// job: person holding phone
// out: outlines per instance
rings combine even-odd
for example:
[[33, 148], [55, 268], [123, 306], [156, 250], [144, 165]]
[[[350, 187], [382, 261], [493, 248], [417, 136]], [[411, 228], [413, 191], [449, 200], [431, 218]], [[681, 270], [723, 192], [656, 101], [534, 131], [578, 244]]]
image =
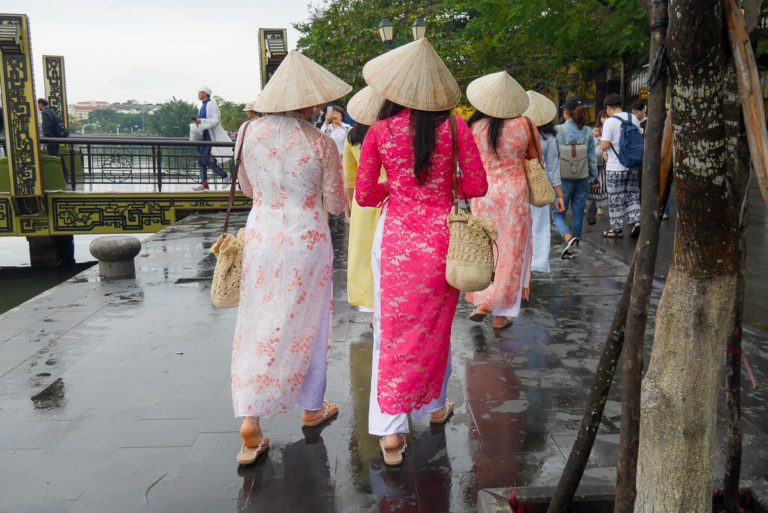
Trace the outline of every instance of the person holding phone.
[[352, 127], [348, 124], [343, 122], [344, 110], [342, 106], [337, 104], [331, 104], [326, 107], [326, 114], [325, 121], [321, 129], [322, 132], [328, 134], [334, 141], [337, 147], [340, 156], [342, 156], [344, 151], [344, 143], [347, 137], [348, 132]]

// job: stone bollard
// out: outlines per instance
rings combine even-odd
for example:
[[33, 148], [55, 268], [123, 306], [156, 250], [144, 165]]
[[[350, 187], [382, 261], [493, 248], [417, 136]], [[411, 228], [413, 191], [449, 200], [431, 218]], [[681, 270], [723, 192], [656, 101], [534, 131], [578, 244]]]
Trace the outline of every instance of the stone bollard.
[[135, 270], [134, 259], [139, 253], [141, 249], [141, 242], [136, 237], [117, 235], [101, 237], [92, 241], [90, 245], [90, 252], [99, 262], [99, 271], [102, 278], [107, 280], [130, 279], [135, 278]]

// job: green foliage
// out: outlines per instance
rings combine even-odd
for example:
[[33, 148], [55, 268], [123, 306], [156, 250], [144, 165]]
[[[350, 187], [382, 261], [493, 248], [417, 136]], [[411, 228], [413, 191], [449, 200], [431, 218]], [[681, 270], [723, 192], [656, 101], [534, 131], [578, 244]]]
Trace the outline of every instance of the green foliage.
[[245, 104], [238, 104], [224, 100], [224, 99], [218, 96], [213, 96], [220, 109], [222, 127], [226, 130], [234, 130], [239, 128], [247, 119], [247, 117], [243, 111]]
[[530, 86], [571, 85], [576, 81], [590, 77], [595, 72], [606, 69], [623, 58], [629, 70], [647, 61], [649, 37], [646, 15], [636, 0], [527, 0], [523, 2], [512, 0], [479, 0], [471, 2], [476, 12], [466, 31], [467, 39], [483, 42], [472, 46], [475, 53], [471, 59], [481, 66], [478, 71], [485, 73], [500, 68], [509, 70], [511, 74]]
[[192, 103], [173, 98], [165, 103], [150, 116], [147, 116], [148, 131], [161, 136], [172, 137], [187, 137], [189, 134], [189, 124], [192, 118], [197, 117], [198, 111]]
[[378, 24], [385, 16], [391, 20], [395, 29], [395, 46], [412, 41], [411, 26], [417, 16], [424, 16], [429, 24], [427, 36], [443, 56], [461, 58], [461, 52], [455, 51], [465, 44], [460, 37], [460, 32], [467, 20], [462, 15], [444, 7], [444, 1], [402, 0], [394, 2], [383, 0], [330, 0], [318, 7], [312, 8], [308, 22], [296, 24], [295, 28], [303, 35], [296, 44], [300, 51], [327, 68], [352, 85], [356, 91], [365, 85], [361, 73], [364, 63], [387, 50], [378, 35]]
[[[144, 123], [141, 114], [125, 113], [121, 113], [111, 109], [99, 109], [90, 113], [88, 117], [88, 124], [98, 125], [98, 132], [103, 133], [113, 133], [118, 132], [118, 127], [120, 133], [130, 133], [132, 127], [136, 127], [140, 130]], [[71, 126], [73, 120], [69, 120]]]
[[541, 88], [555, 84], [566, 86], [583, 80], [623, 59], [629, 69], [647, 62], [649, 37], [645, 13], [636, 0], [439, 0], [434, 1], [400, 0], [393, 2], [381, 0], [325, 0], [321, 5], [313, 8], [308, 21], [294, 25], [302, 35], [297, 44], [299, 49], [358, 89], [365, 85], [360, 73], [365, 62], [386, 50], [379, 38], [377, 28], [382, 18], [390, 17], [395, 28], [396, 45], [411, 41], [410, 26], [418, 15], [427, 20], [427, 36], [453, 72], [463, 89], [473, 78], [505, 68], [527, 88]]

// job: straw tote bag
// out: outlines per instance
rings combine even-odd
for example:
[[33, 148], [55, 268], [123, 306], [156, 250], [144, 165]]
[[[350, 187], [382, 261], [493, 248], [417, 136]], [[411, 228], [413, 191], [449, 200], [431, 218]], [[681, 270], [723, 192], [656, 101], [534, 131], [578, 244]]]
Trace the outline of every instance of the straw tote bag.
[[529, 203], [536, 207], [541, 207], [549, 205], [553, 203], [555, 199], [555, 194], [542, 163], [542, 151], [537, 137], [535, 136], [531, 120], [525, 116], [531, 138], [536, 148], [537, 159], [525, 160], [525, 170], [526, 178], [529, 190]]
[[453, 161], [454, 207], [448, 218], [450, 238], [446, 264], [446, 280], [452, 286], [463, 292], [474, 292], [484, 290], [494, 281], [496, 264], [494, 258], [494, 249], [497, 233], [488, 219], [475, 217], [471, 212], [465, 212], [459, 208], [459, 188], [461, 188], [461, 178], [458, 172], [457, 153], [457, 141], [455, 119], [452, 115], [450, 118], [452, 141]]
[[[239, 230], [237, 236], [228, 233], [231, 214], [237, 182], [237, 177], [240, 167], [244, 141], [241, 141], [234, 170], [231, 176], [231, 184], [229, 193], [227, 213], [222, 233], [209, 251], [217, 257], [216, 265], [214, 270], [211, 288], [211, 299], [214, 306], [218, 308], [225, 308], [236, 307], [239, 303], [240, 287], [244, 241], [244, 229]], [[248, 126], [241, 133], [244, 138]]]

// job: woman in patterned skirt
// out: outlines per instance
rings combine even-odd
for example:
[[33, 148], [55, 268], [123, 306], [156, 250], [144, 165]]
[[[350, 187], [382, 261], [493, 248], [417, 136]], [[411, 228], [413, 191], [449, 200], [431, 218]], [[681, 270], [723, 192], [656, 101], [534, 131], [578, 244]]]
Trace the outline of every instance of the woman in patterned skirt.
[[[387, 100], [376, 124], [371, 127], [362, 145], [356, 187], [356, 199], [362, 207], [378, 207], [386, 204], [378, 223], [373, 246], [374, 302], [374, 345], [368, 433], [379, 437], [385, 465], [400, 465], [406, 448], [406, 434], [409, 430], [408, 415], [429, 416], [432, 423], [445, 423], [452, 414], [454, 404], [446, 400], [447, 384], [450, 373], [450, 343], [451, 327], [460, 292], [448, 284], [445, 275], [449, 236], [447, 217], [453, 204], [453, 184], [454, 166], [452, 142], [455, 133], [464, 192], [468, 197], [483, 196], [487, 188], [484, 169], [471, 133], [462, 119], [448, 111], [458, 103], [462, 91], [426, 38], [421, 39], [375, 58], [364, 66], [363, 75], [369, 85]], [[386, 172], [387, 182], [379, 182], [381, 166]]]
[[302, 423], [314, 427], [339, 413], [337, 406], [324, 400], [332, 298], [332, 247], [326, 212], [336, 215], [343, 213], [345, 204], [340, 156], [334, 141], [307, 121], [324, 104], [348, 93], [352, 88], [320, 66], [296, 51], [290, 51], [255, 103], [255, 109], [267, 115], [242, 125], [237, 141], [243, 148], [239, 180], [244, 194], [254, 201], [246, 224], [240, 298], [232, 354], [231, 382], [235, 416], [243, 419], [240, 432], [244, 445], [236, 458], [239, 464], [251, 464], [269, 448], [269, 440], [263, 436], [259, 420], [291, 409], [298, 405], [303, 408]]
[[539, 137], [536, 125], [523, 115], [530, 101], [524, 89], [506, 72], [499, 72], [474, 80], [467, 88], [467, 98], [477, 110], [470, 120], [470, 126], [486, 169], [489, 185], [488, 194], [471, 202], [472, 211], [475, 215], [489, 219], [498, 232], [498, 262], [494, 281], [486, 290], [466, 294], [466, 299], [476, 306], [469, 319], [478, 322], [493, 314], [493, 329], [503, 329], [511, 325], [514, 318], [519, 315], [522, 299], [528, 299], [530, 283], [533, 248], [528, 188], [525, 172], [525, 160], [538, 158], [538, 151], [534, 139]]

